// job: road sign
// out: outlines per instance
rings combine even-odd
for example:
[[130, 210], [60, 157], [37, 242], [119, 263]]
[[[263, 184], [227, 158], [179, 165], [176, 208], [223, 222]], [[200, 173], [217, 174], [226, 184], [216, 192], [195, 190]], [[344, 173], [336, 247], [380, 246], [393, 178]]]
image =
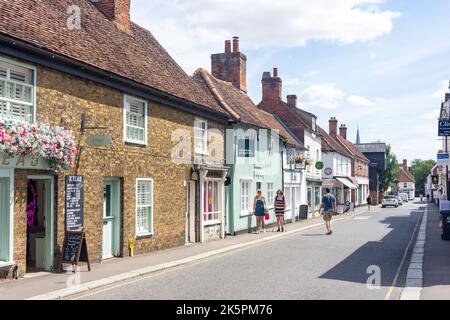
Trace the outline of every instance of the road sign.
[[450, 136], [450, 121], [446, 120], [439, 120], [439, 136]]
[[448, 153], [439, 153], [437, 156], [437, 162], [439, 166], [450, 166], [450, 154]]

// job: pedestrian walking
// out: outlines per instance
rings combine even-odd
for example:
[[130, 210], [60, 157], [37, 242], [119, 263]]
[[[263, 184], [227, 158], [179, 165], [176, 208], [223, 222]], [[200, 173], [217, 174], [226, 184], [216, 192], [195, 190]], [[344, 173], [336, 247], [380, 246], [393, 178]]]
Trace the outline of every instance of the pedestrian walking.
[[366, 199], [368, 207], [368, 211], [371, 211], [372, 199], [371, 195], [369, 194], [368, 193], [367, 199]]
[[430, 194], [427, 194], [426, 198], [427, 196], [427, 203], [430, 203], [430, 198], [431, 198]]
[[277, 190], [277, 195], [274, 202], [275, 214], [276, 214], [277, 224], [278, 229], [277, 232], [285, 232], [285, 221], [286, 201], [282, 190]]
[[336, 211], [336, 200], [335, 196], [331, 194], [331, 190], [328, 188], [326, 188], [326, 195], [323, 196], [321, 206], [323, 218], [324, 219], [327, 230], [328, 231], [326, 235], [332, 235], [333, 231], [332, 230], [332, 218]]
[[261, 190], [257, 190], [257, 194], [254, 199], [254, 203], [253, 206], [256, 218], [256, 233], [259, 234], [260, 232], [260, 225], [262, 228], [262, 232], [265, 233], [265, 224], [266, 206], [266, 201], [264, 197], [262, 196], [262, 192]]

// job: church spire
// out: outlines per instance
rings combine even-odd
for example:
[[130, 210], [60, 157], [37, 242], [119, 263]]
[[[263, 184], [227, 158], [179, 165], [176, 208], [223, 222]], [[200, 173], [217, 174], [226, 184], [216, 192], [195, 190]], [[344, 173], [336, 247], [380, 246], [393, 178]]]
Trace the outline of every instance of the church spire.
[[359, 122], [357, 126], [357, 131], [356, 144], [361, 144], [360, 133], [359, 126]]

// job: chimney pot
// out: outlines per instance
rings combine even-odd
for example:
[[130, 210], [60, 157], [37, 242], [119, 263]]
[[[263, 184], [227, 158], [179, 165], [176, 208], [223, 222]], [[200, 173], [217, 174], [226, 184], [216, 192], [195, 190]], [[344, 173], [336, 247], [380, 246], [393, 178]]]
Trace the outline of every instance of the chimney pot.
[[239, 39], [240, 38], [236, 36], [234, 37], [233, 38], [233, 52], [240, 52]]
[[287, 98], [287, 104], [292, 108], [296, 108], [297, 106], [297, 96], [295, 95], [288, 95]]
[[335, 117], [331, 117], [331, 119], [329, 121], [329, 132], [330, 136], [334, 137], [335, 139], [337, 136], [337, 126], [338, 122], [336, 118]]
[[403, 167], [404, 171], [408, 172], [409, 171], [408, 166], [408, 162], [405, 158], [403, 161]]
[[273, 77], [276, 78], [279, 76], [278, 72], [278, 68], [274, 68], [273, 71]]
[[130, 9], [130, 4], [131, 0], [91, 0], [91, 2], [95, 4], [99, 9], [123, 31], [129, 32], [131, 28]]
[[226, 40], [225, 43], [225, 53], [230, 53], [231, 51], [231, 40]]
[[347, 139], [347, 128], [345, 124], [342, 124], [339, 130], [340, 132], [340, 136], [345, 139]]

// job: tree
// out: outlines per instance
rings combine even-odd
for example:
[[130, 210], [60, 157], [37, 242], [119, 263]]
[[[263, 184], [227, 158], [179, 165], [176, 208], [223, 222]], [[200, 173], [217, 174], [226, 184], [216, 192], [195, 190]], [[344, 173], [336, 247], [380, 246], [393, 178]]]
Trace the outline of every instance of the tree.
[[395, 187], [397, 176], [398, 178], [399, 170], [398, 163], [396, 155], [392, 151], [392, 147], [389, 145], [387, 145], [386, 150], [386, 169], [380, 175], [380, 191], [384, 193], [391, 187]]
[[437, 163], [433, 160], [423, 160], [417, 159], [412, 162], [412, 165], [410, 169], [411, 174], [415, 177], [416, 183], [416, 192], [421, 194], [425, 194], [425, 184], [426, 180], [432, 169], [436, 164]]

